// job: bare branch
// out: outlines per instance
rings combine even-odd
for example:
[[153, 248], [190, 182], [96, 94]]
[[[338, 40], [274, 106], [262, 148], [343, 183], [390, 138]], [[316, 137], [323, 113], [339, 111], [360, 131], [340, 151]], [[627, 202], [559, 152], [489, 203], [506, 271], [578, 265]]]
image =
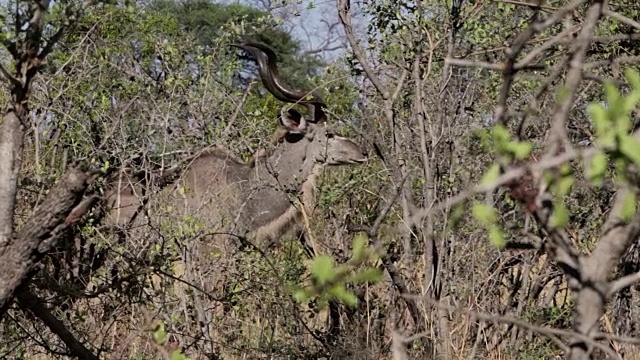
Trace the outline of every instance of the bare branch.
[[[446, 58], [445, 62], [450, 65], [464, 67], [471, 67], [484, 69], [498, 71], [504, 71], [506, 64], [502, 63], [490, 63], [478, 61], [472, 61], [460, 59], [450, 58]], [[527, 70], [544, 70], [547, 66], [543, 64], [535, 64], [531, 65], [523, 64], [518, 66], [514, 66], [514, 71]]]
[[66, 344], [71, 354], [81, 359], [96, 360], [99, 358], [88, 349], [67, 329], [65, 325], [52, 314], [46, 307], [38, 296], [30, 292], [26, 288], [21, 290], [17, 291], [16, 296], [19, 304], [23, 311], [30, 311], [39, 319], [55, 334]]
[[[619, 358], [609, 347], [594, 340], [582, 334], [565, 330], [539, 326], [534, 325], [522, 320], [509, 316], [501, 316], [479, 312], [460, 307], [446, 305], [429, 298], [412, 295], [401, 295], [404, 297], [411, 297], [428, 303], [439, 308], [443, 308], [453, 313], [465, 313], [471, 315], [472, 318], [490, 322], [511, 324], [545, 336], [551, 340], [565, 352], [569, 349], [557, 336], [562, 336], [568, 338], [576, 338], [584, 341], [604, 352], [613, 359]], [[420, 337], [427, 335], [425, 334], [415, 334], [408, 339], [415, 340]]]
[[[372, 226], [350, 226], [349, 230], [354, 232], [357, 231], [365, 231], [376, 249], [380, 249], [384, 246], [379, 239], [377, 233], [381, 224], [385, 219], [400, 195], [404, 189], [404, 185], [410, 174], [406, 174], [396, 188], [393, 194], [377, 217]], [[381, 254], [381, 260], [385, 269], [389, 275], [394, 286], [401, 294], [406, 294], [410, 293], [408, 288], [402, 276], [397, 269], [388, 253]], [[420, 322], [420, 312], [414, 300], [409, 298], [404, 298], [405, 302], [415, 325], [418, 326]]]
[[20, 155], [22, 151], [24, 126], [15, 111], [10, 111], [4, 116], [4, 120], [0, 132], [0, 250], [9, 243], [13, 233], [14, 225], [13, 220], [17, 187], [18, 176], [20, 168]]
[[548, 141], [547, 157], [555, 153], [559, 146], [570, 146], [566, 135], [565, 122], [568, 116], [569, 111], [573, 105], [575, 96], [582, 77], [582, 68], [590, 42], [598, 20], [600, 18], [602, 7], [602, 3], [596, 3], [590, 7], [586, 19], [578, 36], [570, 51], [573, 55], [569, 65], [570, 69], [568, 72], [563, 91], [565, 92], [561, 98], [561, 103], [557, 104], [557, 108], [554, 114], [550, 131], [551, 136]]
[[39, 59], [44, 60], [45, 57], [52, 51], [54, 46], [62, 37], [66, 31], [67, 30], [67, 26], [62, 26], [46, 43], [38, 56]]
[[[44, 26], [49, 5], [49, 0], [40, 0], [31, 4], [29, 24], [24, 39], [20, 39], [16, 42], [5, 42], [16, 63], [14, 76], [9, 75], [5, 69], [1, 69], [4, 76], [10, 80], [12, 85], [11, 91], [13, 96], [12, 103], [5, 113], [0, 136], [0, 250], [10, 242], [13, 236], [13, 217], [16, 198], [18, 174], [20, 170], [25, 128], [28, 111], [28, 97], [32, 80], [37, 73], [46, 55], [50, 52], [53, 45], [59, 40], [68, 24], [75, 23], [82, 10], [94, 2], [91, 0], [85, 1], [77, 12], [68, 13], [67, 25], [63, 26], [50, 40], [39, 55], [37, 53], [42, 45], [42, 30]], [[16, 27], [20, 22], [18, 4], [15, 5]], [[20, 32], [20, 28], [16, 28], [16, 35]]]
[[3, 44], [5, 47], [9, 52], [14, 60], [18, 60], [19, 59], [19, 55], [15, 41], [5, 40], [4, 39]]
[[619, 66], [626, 63], [636, 63], [640, 62], [640, 56], [619, 56], [611, 59], [596, 61], [584, 64], [584, 69], [591, 69], [597, 67], [601, 67], [605, 66], [605, 67], [613, 65], [615, 66]]
[[462, 67], [470, 67], [498, 71], [504, 71], [504, 64], [500, 63], [493, 63], [477, 61], [460, 59], [452, 58], [445, 59], [445, 64]]
[[52, 37], [48, 39], [43, 48], [38, 56], [39, 59], [42, 60], [52, 51], [55, 44], [57, 44], [67, 31], [70, 28], [76, 24], [78, 19], [82, 16], [83, 13], [86, 8], [95, 4], [97, 2], [94, 0], [86, 0], [81, 4], [80, 8], [74, 11], [69, 11], [66, 23], [60, 27]]
[[596, 152], [596, 148], [588, 148], [580, 152], [578, 151], [569, 153], [567, 152], [552, 158], [545, 159], [538, 162], [511, 169], [507, 171], [491, 183], [477, 185], [470, 189], [461, 192], [456, 195], [429, 208], [422, 209], [415, 214], [413, 221], [419, 222], [426, 216], [432, 213], [449, 208], [462, 202], [475, 195], [492, 191], [499, 187], [523, 176], [528, 172], [540, 172], [557, 167], [568, 161], [581, 157], [587, 157]]
[[302, 52], [300, 56], [304, 56], [311, 55], [323, 52], [329, 52], [341, 49], [345, 47], [345, 46], [341, 44], [333, 46], [330, 46], [330, 43], [327, 42], [327, 43], [313, 49], [307, 50]]
[[640, 34], [613, 34], [615, 35], [601, 36], [593, 37], [591, 42], [603, 43], [607, 43], [616, 41], [629, 40], [640, 40]]
[[640, 30], [640, 23], [623, 15], [608, 9], [604, 9], [603, 11], [603, 15], [611, 17], [617, 20], [638, 30]]
[[396, 189], [384, 207], [374, 221], [373, 225], [371, 227], [361, 226], [354, 226], [350, 227], [350, 231], [364, 231], [370, 236], [377, 236], [377, 233], [382, 223], [386, 218], [388, 214], [393, 207], [401, 193], [404, 185], [410, 174], [405, 174], [400, 183], [396, 187]]
[[560, 43], [572, 38], [572, 35], [579, 30], [579, 26], [573, 26], [566, 29], [546, 41], [541, 45], [536, 47], [515, 65], [515, 69], [521, 69], [532, 61], [537, 57], [547, 50]]
[[506, 113], [506, 102], [509, 95], [516, 71], [515, 66], [516, 60], [518, 56], [530, 39], [536, 34], [557, 23], [563, 19], [565, 15], [584, 3], [584, 0], [577, 0], [555, 12], [554, 14], [544, 21], [534, 22], [515, 39], [512, 46], [506, 50], [507, 60], [506, 58], [503, 74], [504, 81], [503, 82], [494, 115], [494, 122], [497, 124], [504, 124]]
[[380, 94], [383, 100], [387, 100], [390, 96], [389, 92], [382, 84], [380, 80], [368, 63], [363, 51], [358, 44], [353, 31], [353, 27], [351, 23], [351, 18], [349, 6], [349, 0], [337, 0], [337, 3], [339, 15], [344, 27], [347, 38], [354, 54], [363, 68], [367, 76]]
[[611, 283], [608, 292], [607, 296], [610, 297], [619, 291], [636, 283], [640, 282], [640, 271], [635, 273], [631, 274], [618, 279]]

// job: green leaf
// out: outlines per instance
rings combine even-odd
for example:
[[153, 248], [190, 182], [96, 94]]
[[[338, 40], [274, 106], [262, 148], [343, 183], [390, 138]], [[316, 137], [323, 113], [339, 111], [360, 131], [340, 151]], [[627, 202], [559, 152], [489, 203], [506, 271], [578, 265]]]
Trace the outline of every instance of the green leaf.
[[322, 255], [315, 258], [312, 265], [312, 273], [315, 278], [320, 285], [325, 284], [329, 282], [335, 278], [334, 259], [327, 255]]
[[501, 125], [495, 125], [497, 126], [493, 127], [492, 132], [493, 139], [498, 149], [502, 149], [506, 145], [510, 138], [510, 136], [509, 132], [507, 128]]
[[493, 164], [487, 171], [483, 177], [481, 183], [483, 185], [489, 185], [494, 183], [498, 178], [500, 174], [500, 168], [499, 164]]
[[575, 180], [573, 176], [564, 176], [557, 181], [556, 188], [558, 195], [562, 196], [566, 196], [570, 191], [571, 187], [573, 184]]
[[[623, 111], [625, 112], [617, 111], [612, 115], [617, 117], [614, 118], [615, 126], [614, 132], [617, 134], [622, 134], [622, 135], [626, 134], [630, 131], [632, 127], [632, 123], [627, 110]], [[628, 98], [625, 98], [623, 102], [624, 104], [628, 103]], [[627, 107], [623, 104], [622, 107]]]
[[494, 209], [486, 204], [480, 203], [476, 203], [473, 207], [472, 212], [477, 221], [481, 223], [484, 227], [491, 225], [496, 221], [497, 217]]
[[564, 176], [568, 176], [573, 174], [573, 170], [570, 164], [566, 163], [560, 166], [560, 175], [564, 177]]
[[634, 110], [639, 102], [640, 102], [640, 90], [635, 90], [634, 88], [625, 98], [625, 118], [629, 124], [627, 129], [631, 129], [631, 121], [628, 115], [628, 113]]
[[627, 158], [617, 157], [614, 162], [615, 170], [615, 177], [617, 181], [623, 182], [627, 181], [627, 173], [626, 171], [628, 163]]
[[374, 283], [380, 281], [382, 277], [382, 271], [376, 268], [367, 268], [369, 269], [362, 270], [351, 276], [350, 280], [354, 282], [367, 282]]
[[626, 223], [630, 222], [635, 214], [636, 210], [636, 197], [635, 192], [629, 191], [628, 195], [624, 198], [621, 209], [620, 218]]
[[109, 161], [105, 161], [105, 162], [102, 167], [101, 169], [104, 173], [105, 172], [110, 168], [110, 163]]
[[358, 302], [358, 298], [354, 294], [349, 291], [342, 285], [334, 287], [335, 288], [331, 289], [330, 294], [340, 300], [348, 306], [356, 306]]
[[601, 137], [605, 135], [610, 129], [610, 125], [608, 119], [606, 110], [600, 103], [596, 103], [589, 104], [587, 109], [590, 116], [593, 122], [596, 132], [596, 137]]
[[608, 82], [604, 84], [604, 90], [606, 101], [609, 106], [610, 109], [615, 109], [615, 104], [616, 106], [620, 99], [620, 94], [618, 89], [613, 83], [609, 82]]
[[632, 136], [628, 135], [622, 135], [620, 138], [620, 152], [626, 156], [630, 160], [637, 165], [640, 166], [640, 142]]
[[154, 340], [159, 344], [163, 344], [165, 343], [167, 338], [167, 334], [165, 330], [164, 329], [164, 324], [161, 322], [157, 322], [155, 331], [153, 333]]
[[527, 158], [530, 154], [533, 148], [531, 143], [527, 142], [518, 142], [514, 144], [513, 148], [513, 152], [516, 158], [516, 159], [523, 160]]
[[447, 223], [447, 231], [448, 231], [456, 227], [460, 222], [463, 218], [465, 213], [465, 208], [464, 204], [459, 204], [455, 206], [454, 207], [449, 217], [449, 221]]
[[592, 183], [596, 185], [600, 185], [604, 179], [606, 172], [608, 164], [608, 159], [606, 153], [598, 153], [591, 158], [586, 170], [586, 174], [588, 178]]
[[489, 228], [489, 237], [491, 244], [495, 246], [499, 249], [503, 249], [505, 247], [506, 243], [503, 236], [502, 232], [499, 227], [494, 225]]
[[640, 92], [640, 75], [637, 71], [632, 68], [627, 68], [625, 71], [625, 77], [635, 92]]
[[175, 349], [170, 355], [170, 360], [189, 360], [189, 358], [183, 354], [181, 352], [179, 349]]
[[568, 224], [569, 216], [568, 211], [563, 203], [557, 202], [554, 207], [553, 213], [550, 220], [550, 226], [553, 228], [558, 228], [566, 226]]
[[368, 239], [367, 235], [363, 232], [359, 232], [355, 237], [353, 245], [353, 252], [352, 259], [355, 261], [361, 261], [365, 253], [365, 249]]
[[549, 170], [545, 170], [544, 172], [543, 170], [543, 178], [546, 183], [552, 183], [555, 181], [556, 175], [555, 173]]
[[295, 290], [293, 295], [295, 300], [301, 303], [307, 301], [310, 297], [310, 296], [304, 289]]

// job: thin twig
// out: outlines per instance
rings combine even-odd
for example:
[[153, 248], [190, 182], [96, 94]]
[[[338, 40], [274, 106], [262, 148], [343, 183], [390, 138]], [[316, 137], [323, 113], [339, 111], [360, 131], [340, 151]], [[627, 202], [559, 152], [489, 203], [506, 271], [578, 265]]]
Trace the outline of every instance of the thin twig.
[[602, 13], [606, 16], [612, 17], [613, 18], [625, 24], [635, 28], [635, 29], [640, 30], [640, 23], [621, 14], [610, 10], [608, 9], [603, 9]]
[[68, 348], [71, 354], [81, 359], [91, 360], [99, 358], [87, 348], [67, 329], [65, 325], [48, 310], [41, 299], [33, 293], [26, 289], [17, 290], [16, 296], [19, 304], [23, 311], [29, 311], [39, 319], [55, 334], [63, 341]]
[[516, 64], [515, 68], [521, 69], [532, 61], [538, 56], [547, 50], [559, 43], [561, 43], [572, 37], [571, 35], [575, 33], [579, 30], [579, 26], [573, 26], [568, 28], [544, 42], [543, 44], [536, 47], [532, 50], [522, 59]]
[[565, 152], [560, 155], [537, 162], [508, 170], [491, 183], [477, 185], [470, 189], [461, 192], [456, 195], [436, 204], [432, 207], [418, 211], [414, 216], [414, 221], [419, 222], [425, 217], [434, 212], [449, 208], [462, 202], [475, 195], [492, 191], [499, 187], [523, 176], [528, 172], [540, 172], [557, 167], [568, 161], [581, 157], [589, 157], [598, 150], [594, 148], [588, 148], [583, 150], [578, 150], [571, 152]]
[[[438, 301], [423, 296], [402, 294], [401, 297], [409, 297], [413, 299], [426, 302], [438, 308], [441, 308], [453, 313], [464, 313], [468, 314], [473, 318], [495, 323], [501, 323], [512, 324], [527, 330], [547, 336], [566, 353], [570, 349], [557, 336], [562, 336], [572, 338], [576, 338], [586, 342], [596, 347], [604, 352], [613, 359], [619, 358], [608, 346], [601, 344], [587, 336], [571, 331], [560, 329], [551, 328], [534, 325], [522, 320], [508, 316], [501, 316], [474, 311], [463, 307], [452, 306], [443, 304]], [[421, 337], [426, 336], [426, 332], [414, 335], [406, 339], [414, 341]]]
[[[491, 63], [479, 61], [474, 61], [461, 59], [451, 58], [445, 59], [445, 63], [449, 65], [464, 67], [471, 67], [484, 69], [498, 71], [505, 71], [506, 63]], [[534, 64], [530, 65], [526, 64], [520, 65], [514, 65], [514, 71], [527, 70], [543, 70], [548, 67], [544, 64]]]
[[597, 7], [592, 6], [571, 50], [570, 51], [573, 55], [569, 65], [570, 66], [564, 86], [566, 93], [561, 97], [562, 101], [558, 103], [552, 120], [550, 132], [551, 136], [548, 140], [548, 144], [547, 157], [556, 153], [556, 149], [561, 145], [568, 147], [569, 143], [566, 133], [565, 124], [569, 112], [574, 103], [574, 99], [580, 83], [582, 79], [582, 67], [597, 21], [600, 16], [602, 5]]
[[363, 69], [369, 79], [373, 84], [384, 100], [388, 99], [390, 95], [387, 90], [382, 84], [380, 80], [369, 65], [363, 51], [358, 44], [353, 31], [353, 27], [351, 23], [351, 15], [349, 9], [348, 0], [337, 0], [339, 16], [345, 30], [345, 31], [348, 42], [349, 42], [353, 52]]
[[583, 69], [591, 69], [597, 67], [609, 66], [614, 65], [618, 65], [628, 63], [633, 63], [640, 62], [640, 56], [621, 56], [606, 60], [595, 61], [584, 64]]
[[495, 108], [494, 119], [494, 123], [499, 124], [504, 124], [506, 115], [507, 104], [506, 104], [514, 78], [516, 70], [515, 65], [516, 59], [530, 39], [536, 34], [561, 21], [565, 15], [581, 5], [586, 0], [577, 0], [557, 10], [554, 14], [544, 21], [534, 22], [521, 33], [514, 41], [512, 46], [505, 51], [507, 58], [505, 62], [505, 66], [503, 72], [503, 83], [500, 92], [498, 103]]
[[636, 283], [640, 282], [640, 271], [620, 278], [611, 283], [607, 295], [609, 298], [619, 291]]

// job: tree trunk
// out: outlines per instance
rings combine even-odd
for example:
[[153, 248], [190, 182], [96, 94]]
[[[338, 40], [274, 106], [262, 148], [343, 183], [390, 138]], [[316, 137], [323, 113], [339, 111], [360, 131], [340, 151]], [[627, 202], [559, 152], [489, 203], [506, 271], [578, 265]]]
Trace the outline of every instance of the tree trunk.
[[26, 280], [36, 264], [46, 252], [50, 250], [67, 231], [76, 219], [82, 215], [75, 211], [76, 206], [87, 211], [87, 207], [80, 202], [92, 175], [77, 168], [73, 168], [60, 178], [33, 215], [27, 222], [16, 238], [0, 250], [0, 319], [2, 318], [17, 288]]
[[8, 245], [13, 235], [13, 231], [14, 221], [13, 220], [17, 188], [17, 184], [21, 163], [21, 154], [23, 145], [24, 131], [24, 126], [16, 110], [11, 108], [4, 117], [2, 127], [0, 130], [0, 249]]

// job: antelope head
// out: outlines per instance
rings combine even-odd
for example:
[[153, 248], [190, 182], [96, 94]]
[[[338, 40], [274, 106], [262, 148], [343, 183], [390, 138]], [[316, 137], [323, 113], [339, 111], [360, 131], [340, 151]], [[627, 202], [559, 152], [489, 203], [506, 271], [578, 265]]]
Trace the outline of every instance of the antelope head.
[[[338, 135], [327, 125], [326, 104], [318, 96], [292, 89], [284, 84], [279, 74], [276, 62], [277, 58], [275, 52], [267, 46], [259, 43], [246, 43], [233, 45], [246, 51], [256, 59], [261, 79], [268, 91], [283, 102], [307, 106], [309, 113], [309, 119], [292, 107], [281, 110], [278, 118], [280, 130], [276, 139], [294, 148], [298, 156], [302, 156], [306, 159], [313, 159], [316, 163], [331, 166], [354, 164], [359, 164], [367, 161], [367, 154], [360, 146], [350, 139]], [[291, 148], [288, 152], [292, 152]]]

